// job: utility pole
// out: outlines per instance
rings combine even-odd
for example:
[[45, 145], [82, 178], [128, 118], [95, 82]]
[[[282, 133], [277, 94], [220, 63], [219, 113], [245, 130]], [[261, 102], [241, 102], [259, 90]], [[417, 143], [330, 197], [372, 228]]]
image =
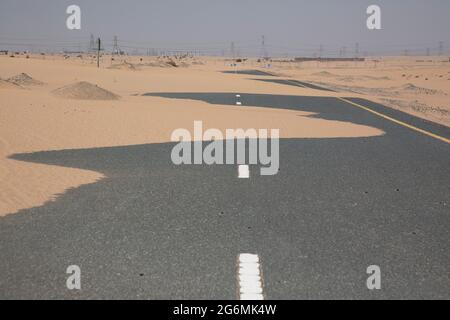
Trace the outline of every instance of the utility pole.
[[321, 59], [323, 56], [323, 46], [324, 45], [320, 44], [319, 51], [319, 58]]
[[97, 68], [101, 67], [100, 66], [100, 61], [99, 57], [100, 58], [101, 42], [100, 38], [98, 38], [97, 43], [98, 41], [97, 54]]

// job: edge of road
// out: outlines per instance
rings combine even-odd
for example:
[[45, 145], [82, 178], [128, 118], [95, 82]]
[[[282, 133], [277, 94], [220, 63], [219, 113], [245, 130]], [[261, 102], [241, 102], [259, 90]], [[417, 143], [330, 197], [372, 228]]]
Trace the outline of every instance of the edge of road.
[[446, 143], [450, 145], [450, 128], [433, 122], [410, 115], [401, 111], [390, 108], [362, 98], [342, 97], [336, 97], [336, 98], [353, 106], [359, 108], [402, 126], [428, 136]]
[[[364, 110], [399, 125], [428, 136], [441, 141], [450, 145], [450, 128], [447, 127], [438, 123], [433, 122], [429, 120], [417, 117], [409, 114], [374, 102], [363, 98], [347, 97], [334, 97], [337, 99], [353, 106]], [[285, 81], [299, 87], [321, 90], [317, 88], [307, 86], [305, 81], [305, 83], [295, 79], [286, 79]], [[324, 88], [322, 89], [326, 90], [328, 89]]]

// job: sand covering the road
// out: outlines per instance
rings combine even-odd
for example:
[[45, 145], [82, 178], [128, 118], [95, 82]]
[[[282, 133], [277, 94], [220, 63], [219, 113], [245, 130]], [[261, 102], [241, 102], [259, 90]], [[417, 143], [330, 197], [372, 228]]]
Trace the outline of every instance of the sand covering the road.
[[450, 58], [446, 56], [438, 56], [414, 57], [405, 57], [369, 58], [364, 62], [308, 62], [300, 63], [282, 62], [275, 64], [275, 68], [280, 72], [290, 77], [312, 82], [334, 90], [343, 95], [359, 96], [425, 119], [445, 125], [450, 127]]
[[[310, 117], [313, 113], [267, 108], [249, 108], [238, 106], [211, 105], [201, 101], [182, 100], [140, 96], [147, 92], [216, 92], [281, 94], [288, 95], [331, 95], [332, 93], [251, 80], [250, 76], [220, 73], [228, 68], [223, 61], [209, 60], [184, 68], [167, 68], [144, 66], [157, 60], [134, 61], [129, 63], [142, 63], [139, 72], [120, 69], [109, 69], [106, 57], [102, 62], [102, 68], [96, 69], [94, 61], [88, 62], [79, 58], [65, 59], [58, 57], [33, 57], [29, 59], [0, 57], [1, 78], [6, 78], [22, 73], [33, 75], [33, 79], [46, 85], [35, 85], [19, 90], [10, 82], [0, 92], [0, 216], [15, 213], [22, 209], [39, 206], [60, 196], [72, 188], [91, 183], [103, 178], [101, 173], [84, 170], [18, 161], [7, 158], [13, 154], [52, 150], [104, 147], [169, 142], [171, 134], [176, 128], [186, 128], [192, 131], [194, 120], [203, 120], [204, 128], [216, 128], [223, 131], [230, 128], [280, 129], [281, 138], [352, 138], [383, 135], [380, 129], [355, 124]], [[103, 98], [115, 98], [110, 100], [99, 99], [99, 95]], [[121, 99], [114, 99], [120, 95]]]

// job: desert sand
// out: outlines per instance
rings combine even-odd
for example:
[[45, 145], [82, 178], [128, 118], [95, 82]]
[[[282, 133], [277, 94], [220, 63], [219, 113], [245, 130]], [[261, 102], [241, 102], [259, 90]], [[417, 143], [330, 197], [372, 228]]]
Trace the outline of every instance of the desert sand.
[[445, 56], [432, 57], [428, 56], [392, 57], [369, 58], [364, 62], [305, 62], [301, 63], [283, 62], [275, 63], [274, 68], [285, 75], [314, 83], [335, 90], [341, 94], [362, 97], [422, 118], [445, 125], [450, 127], [450, 58]]
[[[150, 92], [216, 92], [277, 94], [281, 95], [336, 96], [360, 95], [367, 98], [405, 101], [407, 112], [423, 113], [408, 107], [411, 97], [422, 103], [432, 103], [445, 111], [441, 113], [427, 112], [426, 116], [443, 122], [449, 109], [443, 97], [450, 93], [447, 84], [450, 70], [440, 66], [423, 67], [417, 70], [409, 67], [391, 66], [370, 67], [308, 66], [294, 66], [289, 63], [274, 63], [269, 71], [300, 80], [309, 80], [335, 88], [339, 92], [328, 92], [252, 80], [250, 76], [235, 74], [224, 74], [219, 71], [234, 70], [226, 60], [216, 58], [188, 59], [183, 61], [145, 57], [102, 57], [101, 68], [97, 69], [95, 58], [91, 56], [31, 56], [27, 59], [24, 55], [11, 58], [7, 56], [0, 57], [0, 159], [0, 216], [15, 213], [22, 209], [39, 206], [53, 200], [71, 188], [95, 182], [104, 178], [101, 173], [55, 166], [27, 163], [7, 158], [13, 154], [52, 150], [104, 147], [169, 142], [172, 131], [178, 128], [191, 129], [195, 120], [203, 120], [205, 129], [216, 128], [223, 130], [230, 128], [280, 129], [281, 138], [339, 138], [377, 136], [385, 133], [379, 129], [350, 123], [311, 118], [311, 113], [267, 108], [248, 108], [241, 106], [212, 105], [199, 101], [169, 99], [141, 95]], [[374, 88], [398, 88], [399, 92], [391, 95], [376, 94], [370, 90]], [[237, 67], [244, 69], [252, 69], [261, 67], [256, 61], [249, 61]], [[433, 94], [407, 87], [409, 83], [418, 87], [428, 88]], [[356, 92], [344, 86], [366, 88]], [[422, 78], [414, 78], [417, 73]]]

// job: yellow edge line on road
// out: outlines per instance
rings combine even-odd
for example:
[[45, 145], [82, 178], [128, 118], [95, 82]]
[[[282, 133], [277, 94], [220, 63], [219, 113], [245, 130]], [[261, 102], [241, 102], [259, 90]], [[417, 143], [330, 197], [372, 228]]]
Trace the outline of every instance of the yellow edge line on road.
[[[415, 131], [434, 138], [447, 143], [450, 144], [450, 140], [446, 138], [432, 133], [401, 121], [388, 116], [361, 105], [340, 97], [334, 97], [336, 98], [344, 102], [345, 102], [362, 109], [388, 120], [400, 125], [408, 128]], [[301, 85], [301, 87], [306, 88], [308, 88], [307, 87], [299, 83], [294, 82], [294, 81], [289, 80], [287, 81], [297, 85]]]
[[421, 133], [434, 138], [450, 144], [450, 140], [446, 138], [432, 133], [401, 121], [390, 117], [366, 107], [359, 104], [340, 97], [335, 97], [338, 99], [345, 102], [357, 107], [365, 110], [378, 116], [410, 129]]

